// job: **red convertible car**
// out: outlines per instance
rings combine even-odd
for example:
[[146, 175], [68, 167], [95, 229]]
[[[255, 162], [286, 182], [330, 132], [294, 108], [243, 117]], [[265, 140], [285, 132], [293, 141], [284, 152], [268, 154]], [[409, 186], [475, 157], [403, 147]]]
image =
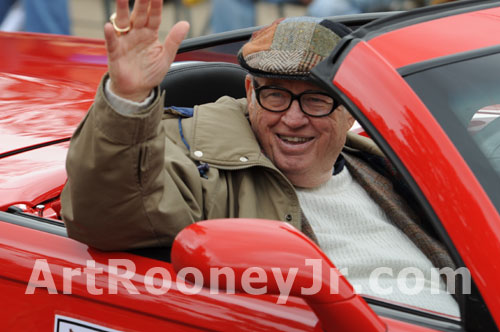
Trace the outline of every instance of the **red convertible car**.
[[[0, 223], [0, 330], [8, 331], [290, 331], [497, 331], [500, 324], [500, 27], [500, 1], [459, 1], [407, 12], [370, 14], [332, 18], [355, 29], [313, 73], [319, 84], [341, 100], [363, 128], [358, 131], [374, 140], [398, 171], [415, 198], [412, 204], [424, 213], [458, 267], [468, 271], [471, 278], [459, 300], [460, 317], [357, 294], [317, 246], [292, 227], [278, 221], [244, 220], [234, 224], [219, 220], [202, 221], [182, 230], [171, 249], [154, 248], [122, 252], [102, 252], [68, 238], [61, 217], [59, 196], [66, 180], [65, 160], [70, 138], [89, 107], [106, 66], [104, 41], [70, 37], [0, 32]], [[237, 51], [255, 29], [246, 29], [184, 41], [172, 70], [161, 85], [170, 92], [169, 105], [186, 106], [214, 100], [220, 95], [244, 96], [243, 71], [235, 64]], [[295, 281], [284, 298], [275, 272], [296, 269]], [[225, 267], [232, 270], [236, 283], [215, 284], [213, 271]], [[320, 280], [320, 286], [335, 279], [337, 292], [323, 290], [305, 295], [303, 289]], [[319, 278], [304, 262], [312, 262], [322, 271]], [[247, 271], [256, 272], [251, 284], [242, 282]], [[199, 84], [205, 94], [185, 95]]]

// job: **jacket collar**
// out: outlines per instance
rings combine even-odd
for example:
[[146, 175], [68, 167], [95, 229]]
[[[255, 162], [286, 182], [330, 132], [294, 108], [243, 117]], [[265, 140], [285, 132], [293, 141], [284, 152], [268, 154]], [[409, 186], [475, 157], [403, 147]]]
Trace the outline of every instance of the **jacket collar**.
[[190, 144], [191, 146], [190, 153], [192, 158], [199, 161], [225, 167], [243, 168], [263, 163], [270, 164], [270, 162], [261, 151], [259, 144], [252, 130], [248, 120], [247, 104], [246, 99], [235, 99], [228, 97], [223, 97], [213, 103], [197, 106], [193, 116], [194, 124], [192, 128]]

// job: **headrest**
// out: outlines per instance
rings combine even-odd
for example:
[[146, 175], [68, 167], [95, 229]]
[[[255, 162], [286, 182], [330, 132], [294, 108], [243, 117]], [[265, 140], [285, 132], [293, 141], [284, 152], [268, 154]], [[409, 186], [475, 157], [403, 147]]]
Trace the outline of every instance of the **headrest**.
[[165, 90], [166, 95], [165, 100], [165, 106], [192, 107], [196, 105], [212, 102], [225, 95], [237, 98], [242, 98], [246, 96], [245, 89], [245, 77], [248, 72], [236, 64], [221, 62], [183, 62], [179, 63], [174, 63], [160, 85], [161, 91]]

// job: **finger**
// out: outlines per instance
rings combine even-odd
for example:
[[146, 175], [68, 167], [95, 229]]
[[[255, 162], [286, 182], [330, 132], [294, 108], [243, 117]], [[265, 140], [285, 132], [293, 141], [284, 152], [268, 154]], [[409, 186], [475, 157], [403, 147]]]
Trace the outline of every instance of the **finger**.
[[109, 23], [109, 22], [105, 24], [104, 29], [104, 37], [105, 35], [106, 46], [108, 57], [116, 50], [118, 43], [117, 36], [113, 27], [111, 23]]
[[152, 0], [150, 6], [150, 12], [148, 24], [148, 27], [154, 30], [158, 30], [161, 23], [161, 19], [163, 6], [163, 1], [161, 0]]
[[128, 0], [117, 0], [116, 3], [116, 16], [115, 23], [117, 27], [121, 28], [125, 28], [129, 26], [130, 25], [129, 12], [129, 5]]
[[165, 49], [167, 53], [167, 61], [172, 62], [182, 41], [183, 41], [187, 34], [190, 28], [189, 23], [185, 21], [182, 21], [177, 23], [173, 26], [168, 34], [165, 39], [164, 43]]
[[132, 14], [132, 18], [131, 19], [133, 22], [134, 28], [141, 28], [145, 26], [148, 20], [148, 14], [149, 0], [136, 0]]

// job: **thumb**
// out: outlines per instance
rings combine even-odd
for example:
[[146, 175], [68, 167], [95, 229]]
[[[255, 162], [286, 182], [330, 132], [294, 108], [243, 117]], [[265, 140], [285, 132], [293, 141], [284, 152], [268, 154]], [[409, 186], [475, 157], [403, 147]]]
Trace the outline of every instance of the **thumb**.
[[185, 21], [182, 21], [177, 23], [173, 26], [168, 34], [165, 39], [164, 45], [172, 61], [175, 56], [180, 45], [186, 36], [188, 32], [190, 27], [189, 23]]

